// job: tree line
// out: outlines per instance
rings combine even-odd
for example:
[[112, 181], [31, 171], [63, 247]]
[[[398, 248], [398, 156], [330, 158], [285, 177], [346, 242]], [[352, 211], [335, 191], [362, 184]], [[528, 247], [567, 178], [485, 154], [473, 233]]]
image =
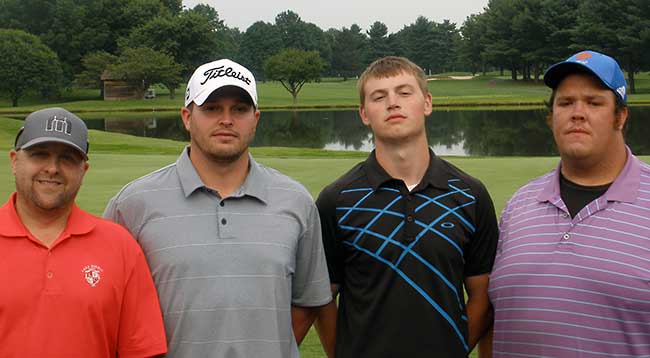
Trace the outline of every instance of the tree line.
[[[150, 84], [163, 84], [173, 92], [198, 65], [222, 57], [230, 58], [249, 67], [259, 80], [280, 80], [295, 98], [305, 81], [316, 80], [319, 76], [356, 77], [372, 60], [388, 55], [398, 55], [408, 57], [423, 68], [426, 73], [508, 71], [513, 80], [538, 81], [543, 71], [548, 65], [586, 48], [601, 51], [617, 58], [627, 73], [630, 89], [634, 93], [634, 73], [650, 68], [650, 3], [646, 0], [490, 0], [481, 13], [469, 15], [460, 26], [447, 20], [439, 22], [420, 16], [397, 32], [389, 33], [386, 25], [378, 20], [365, 30], [355, 24], [339, 29], [322, 29], [290, 10], [279, 13], [273, 22], [257, 21], [244, 31], [226, 26], [212, 6], [201, 4], [189, 9], [182, 6], [181, 0], [1, 0], [0, 9], [0, 92], [16, 100], [27, 90], [36, 90], [47, 96], [56, 95], [57, 90], [74, 85], [99, 87], [101, 73], [108, 69], [114, 75], [138, 84], [143, 92]], [[14, 54], [17, 47], [30, 54], [22, 58]], [[296, 76], [291, 69], [310, 67]]]

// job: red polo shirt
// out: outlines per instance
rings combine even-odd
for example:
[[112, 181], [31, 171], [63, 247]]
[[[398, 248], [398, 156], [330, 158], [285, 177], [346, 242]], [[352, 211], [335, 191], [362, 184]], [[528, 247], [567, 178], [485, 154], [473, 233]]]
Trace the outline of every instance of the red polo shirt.
[[121, 357], [145, 357], [166, 353], [166, 345], [164, 329], [158, 299], [150, 272], [139, 245], [124, 228], [111, 222], [94, 216], [74, 206], [66, 228], [49, 249], [33, 237], [16, 214], [14, 193], [6, 204], [0, 207], [0, 357], [64, 357], [68, 358]]

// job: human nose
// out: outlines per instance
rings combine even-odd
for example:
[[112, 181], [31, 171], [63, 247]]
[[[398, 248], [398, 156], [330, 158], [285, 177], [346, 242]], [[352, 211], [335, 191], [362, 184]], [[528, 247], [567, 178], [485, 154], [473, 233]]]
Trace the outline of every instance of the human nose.
[[224, 111], [221, 115], [219, 119], [219, 124], [225, 127], [231, 127], [233, 124], [233, 114], [228, 111]]
[[43, 170], [45, 172], [49, 175], [54, 175], [58, 173], [60, 164], [59, 159], [55, 156], [49, 156], [45, 161], [44, 163]]
[[399, 102], [399, 96], [395, 93], [388, 93], [387, 97], [388, 103], [388, 108], [391, 109], [399, 108], [400, 107]]
[[573, 105], [572, 107], [571, 118], [575, 120], [582, 120], [585, 118], [586, 112], [586, 105], [587, 104], [582, 101], [576, 101]]

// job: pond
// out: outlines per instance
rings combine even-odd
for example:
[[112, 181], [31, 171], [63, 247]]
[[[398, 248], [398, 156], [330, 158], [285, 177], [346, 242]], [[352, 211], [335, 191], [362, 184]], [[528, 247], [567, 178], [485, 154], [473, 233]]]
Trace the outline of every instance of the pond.
[[[426, 119], [427, 135], [430, 143], [437, 155], [474, 156], [540, 156], [557, 155], [551, 133], [544, 121], [546, 109], [527, 110], [465, 110], [435, 111]], [[347, 110], [318, 110], [314, 111], [262, 111], [253, 146], [272, 146], [318, 148], [341, 150], [370, 151], [373, 147], [373, 138], [369, 130], [361, 123], [357, 111]], [[114, 112], [105, 114], [97, 113], [82, 115], [89, 128], [135, 135], [185, 141], [190, 140], [177, 112], [161, 112], [121, 113]], [[631, 107], [625, 139], [635, 154], [650, 155], [650, 107]]]

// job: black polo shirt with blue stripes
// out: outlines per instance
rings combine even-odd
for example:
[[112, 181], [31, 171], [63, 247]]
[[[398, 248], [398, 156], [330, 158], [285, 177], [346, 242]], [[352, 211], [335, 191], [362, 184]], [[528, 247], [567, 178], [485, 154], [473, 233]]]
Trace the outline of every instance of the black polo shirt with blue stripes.
[[430, 164], [422, 180], [410, 193], [403, 181], [392, 178], [379, 164], [373, 151], [365, 162], [360, 163], [322, 191], [317, 201], [323, 230], [323, 238], [331, 282], [340, 286], [336, 352], [336, 358], [399, 357], [466, 357], [468, 353], [468, 330], [463, 286], [465, 278], [490, 272], [494, 261], [498, 232], [493, 203], [483, 184], [449, 163], [437, 157], [430, 150]]

